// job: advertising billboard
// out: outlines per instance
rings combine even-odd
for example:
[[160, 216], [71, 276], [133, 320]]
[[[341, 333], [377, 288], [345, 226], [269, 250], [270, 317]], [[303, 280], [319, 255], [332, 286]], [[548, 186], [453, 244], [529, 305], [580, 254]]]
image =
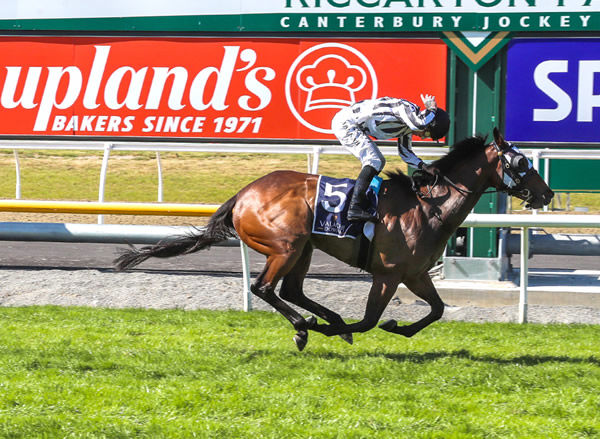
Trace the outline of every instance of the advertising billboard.
[[515, 39], [509, 43], [507, 63], [506, 88], [506, 108], [505, 117], [507, 138], [517, 141], [548, 142], [564, 142], [568, 143], [585, 142], [600, 143], [600, 38], [565, 38], [563, 39]]
[[197, 38], [5, 37], [0, 39], [0, 135], [148, 137], [193, 138], [332, 139], [330, 124], [333, 116], [339, 109], [359, 100], [383, 96], [401, 97], [420, 104], [420, 93], [436, 95], [439, 107], [445, 107], [447, 49], [443, 41], [431, 39], [355, 39], [257, 39]]

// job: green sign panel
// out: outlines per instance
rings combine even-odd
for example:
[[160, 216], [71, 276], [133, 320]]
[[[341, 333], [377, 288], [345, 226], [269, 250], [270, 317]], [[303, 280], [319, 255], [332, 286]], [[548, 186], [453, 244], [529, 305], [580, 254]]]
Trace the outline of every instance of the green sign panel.
[[550, 161], [550, 185], [553, 190], [558, 191], [574, 192], [589, 191], [598, 191], [600, 188], [600, 173], [598, 172], [600, 164], [598, 160], [562, 160], [554, 159]]
[[195, 31], [228, 32], [429, 32], [485, 31], [490, 32], [525, 31], [600, 31], [600, 0], [268, 0], [223, 0], [216, 2], [185, 0], [174, 2], [148, 2], [107, 0], [102, 2], [81, 2], [74, 8], [72, 2], [40, 0], [4, 0], [0, 18], [0, 30], [58, 30], [148, 31], [185, 32]]

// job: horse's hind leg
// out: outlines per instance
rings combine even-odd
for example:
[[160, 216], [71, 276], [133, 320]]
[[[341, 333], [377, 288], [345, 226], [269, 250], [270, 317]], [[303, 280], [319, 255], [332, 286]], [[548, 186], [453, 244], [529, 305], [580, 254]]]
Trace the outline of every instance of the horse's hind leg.
[[269, 304], [290, 321], [290, 322], [298, 332], [294, 339], [299, 350], [303, 350], [307, 342], [309, 323], [296, 311], [273, 292], [280, 278], [288, 272], [294, 265], [298, 257], [298, 253], [286, 253], [284, 254], [276, 254], [268, 256], [265, 266], [262, 272], [251, 286], [251, 291], [257, 296]]
[[389, 332], [403, 335], [407, 337], [411, 337], [424, 328], [442, 317], [444, 310], [444, 304], [437, 291], [428, 273], [425, 273], [418, 278], [404, 281], [405, 285], [415, 294], [427, 302], [431, 307], [430, 313], [418, 321], [412, 324], [404, 326], [398, 326], [396, 320], [389, 320], [381, 324], [379, 327]]
[[[302, 254], [288, 274], [283, 279], [279, 295], [283, 299], [296, 305], [312, 313], [325, 320], [333, 326], [346, 325], [340, 315], [310, 299], [303, 293], [303, 282], [309, 269], [313, 249], [312, 244], [307, 243], [302, 251]], [[352, 345], [353, 342], [352, 333], [347, 334], [340, 334], [340, 337]], [[312, 324], [314, 319], [307, 320], [309, 323], [309, 329], [314, 329], [320, 332], [319, 329]]]

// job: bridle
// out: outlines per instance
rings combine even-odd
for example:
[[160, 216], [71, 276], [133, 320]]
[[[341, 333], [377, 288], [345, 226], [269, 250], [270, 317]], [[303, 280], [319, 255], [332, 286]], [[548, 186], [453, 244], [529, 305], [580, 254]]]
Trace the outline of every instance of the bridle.
[[[501, 164], [503, 173], [501, 186], [495, 189], [483, 192], [484, 194], [504, 192], [512, 196], [516, 196], [528, 203], [533, 196], [530, 190], [525, 187], [526, 181], [532, 176], [536, 174], [536, 172], [526, 156], [517, 149], [509, 142], [507, 142], [509, 148], [504, 150], [494, 141], [491, 143], [497, 152]], [[417, 185], [413, 182], [413, 189], [420, 198], [426, 198], [431, 196], [433, 190], [439, 183], [441, 178], [460, 193], [465, 196], [473, 193], [472, 191], [458, 186], [446, 176], [441, 174], [435, 174], [433, 182], [427, 184], [428, 190], [426, 194], [422, 194]], [[414, 175], [423, 175], [425, 171], [415, 171]]]
[[505, 192], [509, 195], [518, 197], [522, 199], [527, 203], [534, 197], [530, 190], [525, 187], [525, 183], [531, 177], [537, 173], [526, 156], [517, 149], [509, 142], [507, 142], [509, 148], [503, 150], [494, 140], [492, 144], [496, 150], [500, 161], [501, 161], [503, 173], [501, 186], [496, 190]]

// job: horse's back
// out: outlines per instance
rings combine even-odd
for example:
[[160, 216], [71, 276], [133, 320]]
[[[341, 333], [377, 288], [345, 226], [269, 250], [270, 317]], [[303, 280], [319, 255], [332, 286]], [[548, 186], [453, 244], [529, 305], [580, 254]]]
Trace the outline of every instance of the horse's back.
[[287, 205], [296, 201], [303, 200], [314, 201], [314, 196], [318, 180], [318, 175], [304, 173], [288, 170], [278, 170], [265, 175], [251, 183], [241, 190], [238, 194], [238, 202], [260, 201], [264, 207], [266, 202], [270, 206], [274, 207], [283, 203]]

